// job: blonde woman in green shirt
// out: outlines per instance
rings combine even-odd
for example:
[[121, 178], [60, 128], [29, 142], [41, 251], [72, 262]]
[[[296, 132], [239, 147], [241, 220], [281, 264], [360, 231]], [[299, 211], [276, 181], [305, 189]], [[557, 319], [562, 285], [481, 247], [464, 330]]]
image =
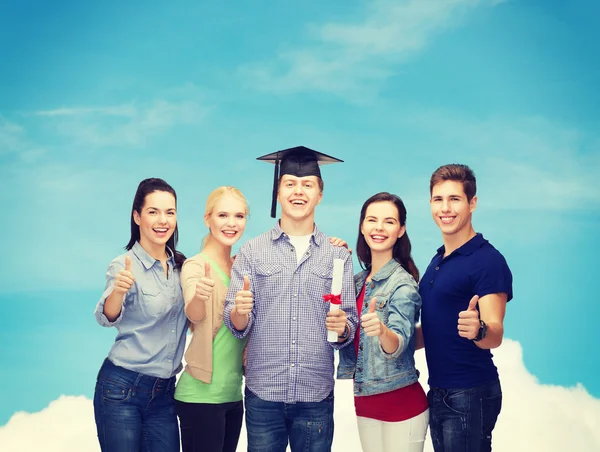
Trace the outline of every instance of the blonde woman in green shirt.
[[204, 220], [210, 232], [204, 241], [202, 252], [184, 262], [181, 273], [181, 280], [185, 305], [185, 312], [190, 321], [193, 334], [190, 344], [185, 353], [186, 367], [178, 382], [175, 393], [176, 408], [180, 423], [183, 452], [235, 452], [241, 430], [243, 413], [242, 390], [242, 358], [245, 341], [236, 339], [223, 324], [223, 309], [233, 260], [231, 256], [232, 245], [236, 243], [244, 232], [248, 211], [248, 205], [242, 193], [234, 187], [224, 186], [216, 189], [208, 196]]

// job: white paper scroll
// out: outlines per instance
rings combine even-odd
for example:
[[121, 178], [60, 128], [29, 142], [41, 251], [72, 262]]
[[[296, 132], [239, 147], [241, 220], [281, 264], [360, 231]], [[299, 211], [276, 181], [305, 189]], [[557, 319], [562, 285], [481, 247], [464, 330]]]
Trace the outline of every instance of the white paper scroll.
[[[336, 258], [333, 262], [333, 270], [331, 292], [332, 295], [341, 295], [342, 281], [343, 275], [344, 263], [343, 259]], [[338, 334], [334, 331], [328, 330], [327, 334], [327, 338], [328, 342], [334, 342], [334, 343], [338, 341]], [[329, 311], [332, 312], [340, 309], [340, 305], [331, 301]]]

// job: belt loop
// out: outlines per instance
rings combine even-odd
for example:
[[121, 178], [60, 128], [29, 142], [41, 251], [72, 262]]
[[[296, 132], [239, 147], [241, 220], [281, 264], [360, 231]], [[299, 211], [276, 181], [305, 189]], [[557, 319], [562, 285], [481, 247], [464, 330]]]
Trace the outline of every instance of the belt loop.
[[137, 373], [137, 376], [134, 383], [132, 390], [132, 396], [134, 396], [136, 395], [136, 391], [138, 387], [138, 385], [140, 381], [143, 377], [144, 375], [141, 373]]

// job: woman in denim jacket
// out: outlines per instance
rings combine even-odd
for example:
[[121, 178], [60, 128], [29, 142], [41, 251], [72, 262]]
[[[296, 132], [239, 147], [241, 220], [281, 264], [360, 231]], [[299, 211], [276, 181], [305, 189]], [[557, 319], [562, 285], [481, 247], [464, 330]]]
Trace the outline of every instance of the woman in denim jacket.
[[411, 245], [406, 230], [406, 209], [401, 199], [395, 195], [383, 192], [373, 196], [366, 201], [361, 210], [357, 248], [358, 259], [365, 270], [354, 276], [357, 296], [357, 309], [361, 314], [361, 328], [357, 329], [353, 347], [347, 347], [341, 350], [337, 378], [344, 379], [354, 378], [354, 395], [360, 441], [364, 452], [411, 452], [422, 451], [428, 423], [428, 409], [426, 396], [419, 382], [414, 360], [415, 341], [414, 332], [421, 304], [417, 283], [419, 274], [411, 256]]

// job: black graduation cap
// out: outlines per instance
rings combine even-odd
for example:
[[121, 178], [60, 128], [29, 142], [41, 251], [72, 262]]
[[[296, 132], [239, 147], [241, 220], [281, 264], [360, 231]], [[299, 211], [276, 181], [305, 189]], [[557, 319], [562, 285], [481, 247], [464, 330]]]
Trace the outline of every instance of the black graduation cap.
[[303, 146], [299, 146], [291, 148], [277, 151], [257, 158], [259, 160], [275, 164], [273, 188], [271, 214], [272, 219], [276, 217], [276, 211], [278, 184], [279, 176], [287, 174], [299, 177], [316, 176], [320, 178], [321, 176], [319, 165], [342, 162], [344, 161]]

